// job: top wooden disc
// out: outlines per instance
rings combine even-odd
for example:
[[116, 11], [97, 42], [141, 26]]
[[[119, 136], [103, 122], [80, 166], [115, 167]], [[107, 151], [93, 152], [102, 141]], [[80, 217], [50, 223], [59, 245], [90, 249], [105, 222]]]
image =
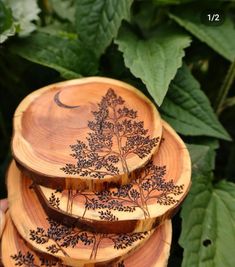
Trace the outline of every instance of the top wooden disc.
[[129, 182], [129, 174], [134, 170], [143, 166], [157, 150], [161, 136], [162, 128], [160, 117], [154, 105], [137, 89], [125, 83], [112, 79], [97, 77], [91, 77], [53, 84], [36, 91], [27, 96], [17, 108], [14, 118], [14, 132], [12, 147], [14, 157], [23, 170], [37, 183], [53, 188], [67, 188], [97, 190], [103, 190], [108, 183], [113, 182], [120, 184], [125, 184]]

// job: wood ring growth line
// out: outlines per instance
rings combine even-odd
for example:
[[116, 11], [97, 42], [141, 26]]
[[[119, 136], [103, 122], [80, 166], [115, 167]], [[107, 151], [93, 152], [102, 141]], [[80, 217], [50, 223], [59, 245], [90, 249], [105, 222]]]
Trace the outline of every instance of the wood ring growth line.
[[12, 143], [13, 156], [22, 170], [37, 183], [51, 188], [86, 189], [98, 191], [107, 188], [108, 183], [127, 184], [130, 180], [130, 174], [135, 170], [145, 165], [150, 158], [157, 150], [160, 141], [162, 130], [161, 120], [158, 112], [153, 104], [147, 97], [135, 88], [125, 83], [113, 79], [97, 77], [90, 77], [53, 84], [33, 92], [22, 101], [15, 112], [14, 121], [14, 133]]
[[[172, 232], [171, 223], [170, 221], [165, 221], [160, 227], [156, 229], [150, 238], [146, 241], [145, 245], [135, 251], [131, 254], [125, 258], [112, 263], [99, 265], [95, 264], [90, 265], [84, 264], [77, 266], [80, 267], [166, 267], [169, 255]], [[19, 266], [20, 264], [23, 266], [38, 267], [43, 266], [47, 267], [51, 266], [58, 267], [66, 267], [58, 258], [54, 257], [34, 251], [30, 245], [25, 242], [19, 234], [16, 229], [9, 215], [7, 218], [7, 222], [2, 241], [1, 248], [3, 258], [2, 258], [4, 266], [11, 267]]]
[[138, 170], [135, 174], [135, 179], [131, 183], [99, 192], [72, 190], [55, 190], [41, 186], [35, 185], [35, 190], [48, 216], [64, 223], [69, 224], [85, 225], [93, 231], [108, 233], [118, 233], [141, 232], [150, 230], [158, 225], [167, 218], [171, 218], [179, 207], [189, 190], [191, 182], [191, 164], [188, 151], [184, 143], [174, 130], [163, 120], [163, 128], [162, 141], [158, 151], [144, 168]]

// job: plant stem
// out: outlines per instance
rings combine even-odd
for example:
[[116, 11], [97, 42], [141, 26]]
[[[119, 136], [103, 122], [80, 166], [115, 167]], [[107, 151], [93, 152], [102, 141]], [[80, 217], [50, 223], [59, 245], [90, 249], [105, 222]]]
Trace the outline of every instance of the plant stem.
[[223, 106], [226, 98], [228, 94], [229, 90], [231, 87], [235, 77], [235, 59], [231, 64], [228, 70], [227, 74], [219, 91], [215, 106], [216, 114], [219, 116], [223, 109]]
[[224, 102], [224, 104], [222, 108], [223, 111], [225, 109], [231, 107], [235, 105], [235, 96], [227, 98]]
[[42, 0], [42, 4], [45, 12], [50, 13], [52, 12], [52, 8], [50, 2], [47, 0]]

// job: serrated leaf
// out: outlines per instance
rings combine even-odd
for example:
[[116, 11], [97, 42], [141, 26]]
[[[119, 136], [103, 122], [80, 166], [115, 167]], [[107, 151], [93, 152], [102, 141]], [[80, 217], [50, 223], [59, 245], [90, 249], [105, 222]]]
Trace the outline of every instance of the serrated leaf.
[[130, 15], [130, 8], [133, 0], [114, 0], [110, 1], [104, 0], [81, 0], [77, 1], [75, 18], [77, 31], [79, 37], [81, 41], [89, 47], [93, 49], [97, 56], [100, 56], [111, 42], [114, 37], [116, 37], [119, 28], [123, 19], [129, 19]]
[[184, 50], [190, 43], [190, 39], [188, 35], [181, 32], [174, 28], [166, 27], [156, 32], [156, 36], [154, 38], [147, 40], [142, 40], [125, 28], [123, 27], [120, 32], [116, 41], [115, 41], [118, 45], [120, 51], [123, 52], [124, 60], [125, 64], [135, 76], [141, 79], [146, 86], [149, 92], [157, 104], [161, 105], [169, 86], [170, 82], [174, 77], [178, 69], [182, 64], [182, 59], [184, 55]]
[[182, 267], [234, 267], [234, 256], [235, 250], [234, 246], [235, 242], [235, 184], [224, 181], [221, 181], [213, 187], [212, 180], [212, 176], [201, 176], [199, 177], [194, 177], [192, 187], [188, 196], [183, 206], [181, 214], [182, 220], [182, 231], [179, 243], [184, 249], [184, 254]]
[[187, 147], [190, 153], [190, 156], [192, 164], [192, 169], [193, 175], [204, 174], [209, 172], [214, 169], [215, 165], [215, 150], [209, 146], [203, 145], [187, 144]]
[[210, 26], [206, 25], [201, 22], [201, 17], [202, 11], [200, 7], [195, 6], [191, 6], [188, 8], [182, 8], [176, 9], [176, 11], [170, 14], [170, 17], [176, 21], [180, 25], [197, 37], [200, 40], [205, 43], [218, 53], [227, 59], [232, 62], [235, 57], [235, 30], [234, 23], [230, 16], [226, 15], [225, 20], [223, 24], [218, 26]]
[[220, 123], [217, 118], [213, 110], [207, 97], [204, 92], [200, 89], [200, 85], [197, 81], [192, 75], [187, 67], [183, 65], [178, 71], [176, 76], [170, 85], [167, 96], [164, 101], [161, 107], [162, 117], [168, 121], [179, 133], [186, 135], [191, 135], [195, 136], [202, 135], [214, 137], [223, 139], [227, 140], [231, 140], [229, 135]]
[[128, 19], [130, 15], [130, 8], [133, 0], [114, 0], [110, 1], [104, 0], [78, 0], [76, 7], [76, 22], [77, 32], [80, 39], [84, 44], [93, 49], [98, 57], [103, 53], [114, 37], [116, 37], [119, 28], [123, 19]]
[[97, 71], [97, 60], [92, 51], [87, 50], [82, 47], [77, 40], [73, 40], [44, 33], [36, 33], [31, 36], [14, 43], [10, 48], [12, 52], [30, 61], [49, 67], [58, 71], [64, 78], [69, 79], [79, 77], [82, 75], [94, 75]]

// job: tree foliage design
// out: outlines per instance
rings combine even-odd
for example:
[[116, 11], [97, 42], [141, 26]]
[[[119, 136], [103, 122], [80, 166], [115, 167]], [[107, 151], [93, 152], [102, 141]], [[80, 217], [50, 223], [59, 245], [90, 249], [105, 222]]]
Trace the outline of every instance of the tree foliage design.
[[85, 200], [84, 203], [84, 209], [83, 218], [87, 210], [98, 210], [100, 220], [115, 221], [119, 218], [113, 214], [112, 211], [129, 212], [134, 212], [137, 208], [141, 209], [145, 218], [151, 217], [148, 208], [148, 204], [151, 200], [161, 205], [172, 205], [177, 203], [178, 201], [175, 197], [183, 193], [184, 185], [175, 185], [173, 180], [167, 181], [165, 180], [166, 166], [156, 166], [151, 159], [143, 169], [136, 171], [136, 179], [129, 183], [130, 184], [118, 186], [116, 190], [106, 190], [94, 193], [88, 192], [83, 192], [76, 190], [68, 190], [68, 202], [70, 202], [70, 209], [66, 212], [72, 213], [73, 202], [75, 198], [83, 196]]
[[20, 251], [17, 253], [19, 254], [11, 255], [11, 258], [15, 261], [15, 265], [18, 266], [38, 267], [44, 266], [47, 267], [54, 267], [52, 266], [60, 267], [64, 267], [67, 265], [62, 264], [59, 259], [54, 259], [56, 258], [50, 259], [46, 258], [41, 256], [42, 257], [38, 257], [39, 259], [39, 263], [36, 263], [35, 261], [35, 257], [32, 253], [28, 251], [24, 254]]
[[148, 130], [144, 128], [144, 122], [136, 120], [137, 116], [137, 112], [124, 106], [125, 102], [122, 97], [118, 96], [113, 89], [110, 88], [102, 99], [100, 103], [98, 103], [98, 110], [92, 112], [95, 121], [88, 121], [88, 128], [92, 131], [88, 133], [87, 144], [77, 139], [77, 143], [71, 146], [72, 152], [71, 156], [77, 160], [77, 164], [67, 164], [62, 169], [65, 173], [73, 175], [78, 174], [82, 176], [87, 176], [95, 178], [102, 178], [106, 176], [111, 176], [118, 175], [120, 172], [118, 165], [121, 161], [122, 171], [129, 174], [127, 158], [130, 154], [135, 154], [141, 159], [147, 156], [157, 144], [159, 142], [159, 138], [150, 138], [149, 134], [147, 136]]
[[75, 248], [80, 242], [85, 246], [91, 246], [91, 250], [90, 259], [95, 259], [101, 242], [105, 239], [112, 240], [114, 249], [124, 249], [131, 246], [136, 242], [144, 238], [147, 234], [147, 232], [124, 234], [115, 235], [117, 234], [101, 234], [89, 232], [85, 230], [79, 230], [74, 227], [70, 227], [59, 223], [53, 220], [48, 218], [49, 226], [47, 230], [39, 227], [35, 230], [30, 230], [30, 239], [38, 244], [45, 244], [52, 240], [55, 243], [46, 247], [47, 251], [53, 254], [57, 254], [58, 252], [62, 252], [65, 256], [69, 257], [68, 253], [64, 249], [70, 247]]
[[60, 203], [60, 199], [57, 197], [56, 197], [54, 193], [52, 193], [49, 199], [49, 204], [55, 208], [60, 209], [59, 207]]
[[[166, 166], [157, 166], [153, 164], [153, 161], [150, 161], [145, 168], [137, 172], [136, 179], [129, 184], [120, 186], [115, 190], [107, 190], [95, 193], [95, 197], [90, 198], [86, 196], [85, 209], [90, 209], [94, 210], [99, 209], [107, 211], [100, 211], [100, 219], [107, 219], [114, 220], [115, 218], [111, 216], [111, 211], [116, 210], [126, 212], [133, 212], [137, 208], [141, 209], [145, 217], [150, 217], [148, 206], [149, 201], [153, 200], [157, 203], [161, 205], [173, 205], [179, 201], [174, 197], [183, 193], [183, 185], [175, 185], [173, 180], [165, 181], [164, 177], [166, 173]], [[82, 192], [79, 194], [83, 195], [86, 194]]]

